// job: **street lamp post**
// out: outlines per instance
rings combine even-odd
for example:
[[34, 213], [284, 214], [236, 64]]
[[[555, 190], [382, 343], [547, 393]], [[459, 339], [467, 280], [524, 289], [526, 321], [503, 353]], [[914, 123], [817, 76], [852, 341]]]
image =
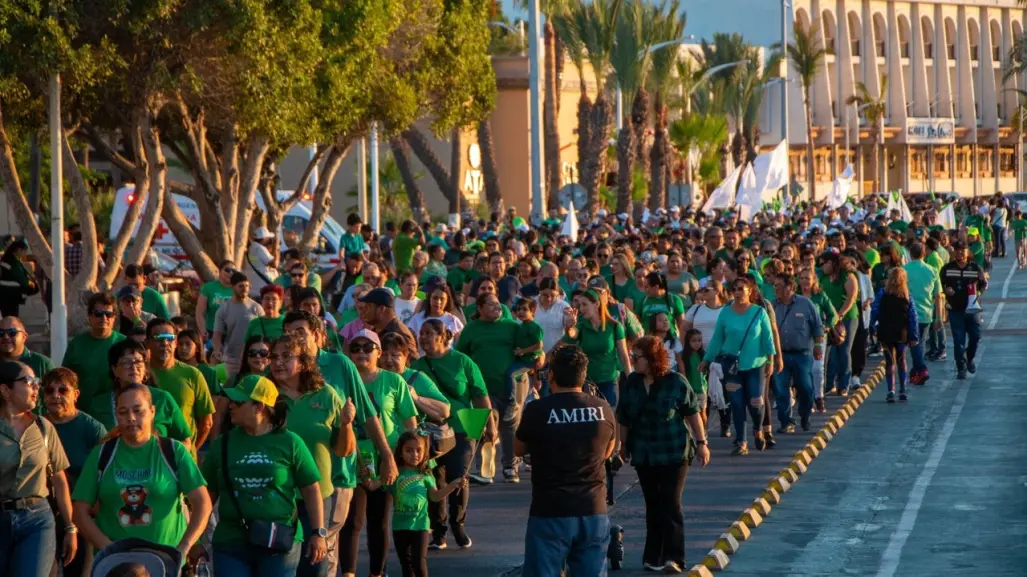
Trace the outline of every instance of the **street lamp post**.
[[531, 191], [532, 217], [540, 220], [544, 212], [544, 204], [543, 193], [544, 189], [543, 176], [542, 99], [540, 78], [541, 40], [541, 17], [539, 0], [530, 0], [528, 4], [529, 22], [529, 39], [528, 44], [529, 66], [530, 117]]
[[370, 134], [370, 157], [371, 165], [370, 169], [371, 175], [371, 206], [370, 223], [371, 227], [374, 232], [380, 232], [379, 226], [380, 222], [379, 205], [379, 147], [377, 123], [372, 123]]
[[[788, 74], [788, 54], [787, 50], [788, 44], [788, 0], [782, 0], [781, 5], [781, 43], [782, 57], [781, 61], [782, 73], [782, 78], [787, 78]], [[788, 82], [782, 82], [782, 108], [781, 112], [782, 116], [783, 140], [786, 144], [787, 167], [788, 179], [790, 188], [791, 177], [790, 148], [788, 118]], [[789, 189], [786, 194], [792, 194]], [[811, 196], [814, 191], [810, 191]]]
[[51, 243], [53, 258], [53, 267], [51, 272], [52, 286], [52, 312], [50, 328], [51, 357], [56, 360], [62, 359], [67, 347], [67, 310], [65, 298], [65, 281], [63, 225], [63, 144], [60, 91], [61, 83], [59, 75], [55, 74], [50, 77], [49, 86], [49, 121], [51, 164]]

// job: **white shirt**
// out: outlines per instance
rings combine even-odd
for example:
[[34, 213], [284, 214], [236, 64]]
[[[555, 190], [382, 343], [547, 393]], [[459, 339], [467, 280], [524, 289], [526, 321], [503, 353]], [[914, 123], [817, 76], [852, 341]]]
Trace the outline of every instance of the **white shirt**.
[[414, 298], [407, 300], [397, 297], [395, 298], [394, 307], [396, 314], [400, 321], [406, 324], [414, 314], [414, 312], [421, 300], [415, 296]]
[[665, 339], [662, 341], [665, 349], [668, 353], [670, 364], [670, 371], [679, 372], [677, 364], [677, 356], [683, 352], [683, 347], [680, 339], [676, 338], [669, 341]]
[[704, 304], [699, 304], [691, 307], [685, 314], [685, 319], [691, 323], [693, 327], [701, 332], [703, 340], [704, 349], [709, 347], [717, 321], [723, 308], [713, 309]]
[[247, 256], [247, 261], [244, 266], [244, 273], [250, 283], [250, 295], [255, 297], [259, 294], [261, 289], [269, 283], [267, 281], [274, 281], [278, 275], [278, 271], [270, 265], [273, 259], [271, 254], [266, 247], [256, 241], [250, 243]]
[[539, 301], [536, 312], [535, 321], [543, 328], [543, 350], [549, 352], [564, 337], [564, 327], [563, 323], [564, 311], [571, 306], [564, 299], [556, 299], [553, 304], [548, 310], [543, 307]]

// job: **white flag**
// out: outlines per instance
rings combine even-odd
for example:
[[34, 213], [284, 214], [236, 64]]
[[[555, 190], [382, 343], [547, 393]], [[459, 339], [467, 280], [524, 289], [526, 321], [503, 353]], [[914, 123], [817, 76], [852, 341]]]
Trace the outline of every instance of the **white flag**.
[[573, 241], [577, 241], [579, 228], [579, 224], [576, 215], [575, 208], [571, 200], [568, 207], [568, 213], [562, 227], [561, 234], [570, 237]]
[[756, 185], [761, 191], [762, 201], [771, 202], [775, 199], [778, 190], [788, 185], [788, 154], [786, 142], [782, 141], [773, 151], [756, 156], [752, 163], [755, 175]]
[[900, 212], [900, 219], [906, 222], [910, 222], [912, 219], [912, 214], [904, 198], [901, 189], [896, 191], [891, 192], [888, 197], [888, 203], [886, 208], [888, 217], [893, 209]]
[[828, 196], [827, 201], [828, 208], [837, 209], [844, 205], [847, 201], [849, 191], [854, 175], [853, 167], [850, 163], [840, 176], [833, 182], [831, 191]]
[[727, 177], [711, 194], [702, 208], [703, 212], [710, 213], [717, 208], [724, 209], [729, 208], [733, 204], [735, 196], [735, 192], [741, 169], [741, 167], [735, 167]]
[[739, 210], [739, 218], [746, 222], [751, 222], [753, 217], [761, 208], [763, 204], [761, 197], [761, 190], [757, 185], [757, 178], [752, 164], [748, 164], [741, 178], [741, 184], [738, 191], [736, 200]]
[[954, 203], [950, 203], [942, 209], [938, 214], [937, 222], [947, 230], [953, 230], [957, 229], [956, 217], [954, 207]]

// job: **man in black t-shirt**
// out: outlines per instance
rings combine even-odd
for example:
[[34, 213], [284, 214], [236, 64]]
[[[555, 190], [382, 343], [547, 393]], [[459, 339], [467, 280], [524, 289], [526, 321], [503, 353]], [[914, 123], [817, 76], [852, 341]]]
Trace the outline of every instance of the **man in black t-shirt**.
[[589, 359], [578, 346], [566, 345], [553, 352], [550, 360], [549, 379], [552, 395], [525, 405], [513, 449], [517, 456], [532, 455], [532, 497], [526, 534], [525, 559], [522, 572], [523, 577], [558, 577], [565, 566], [569, 569], [569, 575], [606, 576], [606, 552], [609, 540], [610, 524], [607, 513], [605, 460], [611, 456], [615, 447], [615, 416], [609, 404], [600, 398], [582, 392]]

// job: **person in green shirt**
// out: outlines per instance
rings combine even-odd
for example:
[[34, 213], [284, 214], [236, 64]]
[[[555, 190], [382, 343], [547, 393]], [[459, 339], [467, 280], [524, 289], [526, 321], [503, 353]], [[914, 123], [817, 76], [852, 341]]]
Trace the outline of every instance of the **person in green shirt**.
[[[437, 484], [450, 483], [465, 476], [474, 457], [477, 440], [468, 437], [457, 417], [458, 411], [465, 408], [492, 408], [484, 380], [477, 365], [465, 354], [450, 348], [451, 334], [441, 320], [433, 318], [425, 321], [420, 330], [419, 343], [425, 354], [413, 363], [412, 368], [425, 374], [436, 384], [450, 403], [451, 413], [447, 423], [455, 430], [456, 446], [437, 460], [437, 466], [433, 471]], [[463, 547], [470, 546], [471, 542], [464, 528], [465, 514], [469, 497], [469, 487], [454, 492], [446, 500], [430, 507], [432, 538], [429, 547], [436, 550], [445, 548], [447, 528], [452, 528], [457, 545]], [[484, 440], [497, 439], [497, 426], [494, 412], [486, 422]]]
[[214, 419], [215, 407], [210, 390], [203, 375], [198, 369], [176, 359], [177, 329], [171, 321], [163, 319], [155, 319], [146, 326], [147, 346], [149, 357], [150, 371], [156, 387], [169, 393], [178, 405], [192, 434], [191, 440], [194, 452], [204, 445], [212, 428]]
[[233, 287], [231, 283], [231, 277], [236, 270], [233, 262], [228, 259], [219, 263], [219, 275], [217, 281], [209, 281], [202, 286], [197, 300], [195, 313], [197, 326], [204, 341], [209, 340], [213, 335], [216, 312], [222, 304], [232, 299], [233, 293]]
[[[208, 522], [212, 509], [212, 500], [206, 489], [206, 482], [187, 446], [175, 440], [159, 439], [155, 427], [156, 410], [151, 397], [152, 389], [138, 383], [132, 383], [120, 389], [116, 397], [118, 436], [94, 448], [84, 464], [73, 493], [74, 518], [83, 536], [95, 548], [102, 549], [115, 541], [128, 538], [141, 538], [154, 543], [177, 548], [185, 556], [201, 536]], [[109, 460], [101, 470], [100, 454], [109, 455]]]
[[[463, 311], [465, 319], [469, 322], [477, 317], [478, 313], [478, 306], [477, 301], [478, 297], [484, 294], [490, 294], [498, 297], [498, 291], [496, 283], [493, 279], [486, 277], [480, 279], [471, 294], [474, 299], [464, 307]], [[500, 318], [509, 321], [513, 321], [513, 316], [509, 308], [504, 304], [500, 304]]]
[[[250, 375], [225, 391], [231, 402], [231, 417], [234, 428], [213, 441], [202, 468], [212, 499], [222, 496], [219, 506], [219, 520], [212, 539], [215, 572], [219, 575], [296, 575], [301, 561], [301, 545], [305, 540], [307, 545], [303, 561], [316, 565], [326, 558], [327, 540], [319, 468], [306, 444], [298, 435], [287, 428], [289, 405], [271, 381], [258, 375]], [[249, 545], [245, 524], [260, 521], [295, 527], [294, 543], [287, 552], [281, 553]], [[296, 523], [300, 503], [309, 523]]]
[[301, 256], [297, 249], [290, 249], [283, 254], [283, 264], [282, 269], [287, 274], [281, 274], [276, 279], [274, 283], [286, 289], [295, 286], [310, 287], [320, 292], [322, 287], [322, 280], [320, 275], [313, 271], [308, 270], [308, 266]]
[[574, 298], [573, 308], [566, 309], [564, 320], [565, 333], [564, 342], [578, 345], [589, 358], [588, 378], [596, 384], [603, 396], [612, 407], [616, 407], [618, 397], [617, 382], [622, 370], [626, 373], [632, 372], [632, 364], [628, 354], [625, 331], [623, 325], [610, 317], [608, 309], [602, 307], [602, 299], [596, 289], [589, 289]]
[[170, 315], [163, 295], [159, 292], [146, 284], [147, 278], [143, 267], [140, 265], [131, 264], [125, 267], [124, 276], [124, 284], [135, 286], [140, 292], [142, 299], [142, 311], [153, 315], [158, 318], [170, 319]]
[[966, 231], [967, 237], [967, 244], [973, 261], [983, 270], [988, 270], [989, 266], [988, 254], [986, 242], [982, 237], [982, 233], [975, 227], [967, 227]]
[[667, 313], [671, 321], [670, 337], [676, 338], [683, 333], [684, 316], [686, 309], [685, 304], [681, 297], [669, 291], [667, 277], [662, 273], [653, 271], [649, 273], [646, 278], [647, 293], [641, 304], [639, 319], [645, 327], [650, 325], [652, 316], [659, 312]]
[[380, 362], [381, 368], [402, 375], [408, 386], [410, 395], [418, 411], [418, 419], [422, 422], [427, 419], [440, 424], [445, 422], [450, 416], [450, 402], [431, 378], [419, 371], [409, 367], [410, 351], [406, 340], [400, 335], [396, 333], [389, 333], [382, 340], [382, 350]]
[[87, 300], [87, 308], [89, 331], [72, 338], [69, 342], [61, 364], [78, 374], [80, 394], [77, 405], [88, 412], [95, 396], [109, 395], [113, 389], [108, 362], [108, 351], [114, 345], [124, 340], [125, 336], [115, 331], [114, 327], [117, 316], [114, 297], [109, 293], [96, 293]]
[[245, 335], [247, 340], [257, 335], [264, 337], [270, 341], [276, 339], [282, 335], [282, 317], [281, 312], [285, 291], [280, 285], [271, 284], [263, 287], [260, 291], [260, 302], [264, 315], [250, 320]]
[[467, 285], [477, 277], [483, 276], [483, 273], [474, 268], [475, 253], [468, 251], [464, 251], [460, 253], [457, 265], [449, 270], [446, 279], [455, 294], [462, 294], [464, 286]]
[[414, 253], [422, 246], [426, 244], [424, 234], [414, 221], [408, 219], [401, 224], [399, 233], [393, 242], [393, 253], [397, 274], [411, 270]]
[[368, 248], [361, 233], [362, 221], [359, 215], [355, 213], [352, 213], [347, 216], [346, 232], [341, 235], [339, 243], [340, 249], [345, 251], [345, 253], [364, 253], [368, 251]]
[[41, 378], [51, 371], [55, 366], [52, 360], [44, 355], [29, 350], [25, 345], [28, 335], [24, 325], [18, 317], [10, 316], [0, 319], [0, 360], [7, 360], [20, 362], [32, 368], [34, 373]]
[[818, 281], [838, 313], [839, 321], [831, 330], [834, 334], [829, 340], [831, 344], [828, 350], [827, 361], [827, 374], [825, 387], [828, 392], [835, 390], [839, 396], [847, 396], [852, 377], [851, 350], [859, 320], [861, 307], [857, 305], [858, 297], [858, 281], [855, 274], [844, 269], [841, 264], [839, 255], [835, 252], [825, 252], [820, 257], [820, 264], [823, 274]]
[[1027, 267], [1027, 237], [1027, 220], [1021, 210], [1018, 209], [1014, 211], [1014, 215], [1009, 227], [1013, 230], [1018, 266], [1021, 270]]
[[943, 303], [942, 298], [943, 294], [939, 271], [925, 262], [925, 246], [919, 242], [914, 242], [910, 248], [911, 261], [903, 267], [906, 273], [908, 294], [909, 298], [915, 305], [917, 315], [918, 333], [921, 337], [912, 348], [913, 367], [908, 379], [914, 384], [923, 384], [929, 377], [928, 368], [925, 362], [924, 346], [928, 340], [928, 329], [932, 327], [937, 330], [941, 323], [935, 322], [934, 311]]

